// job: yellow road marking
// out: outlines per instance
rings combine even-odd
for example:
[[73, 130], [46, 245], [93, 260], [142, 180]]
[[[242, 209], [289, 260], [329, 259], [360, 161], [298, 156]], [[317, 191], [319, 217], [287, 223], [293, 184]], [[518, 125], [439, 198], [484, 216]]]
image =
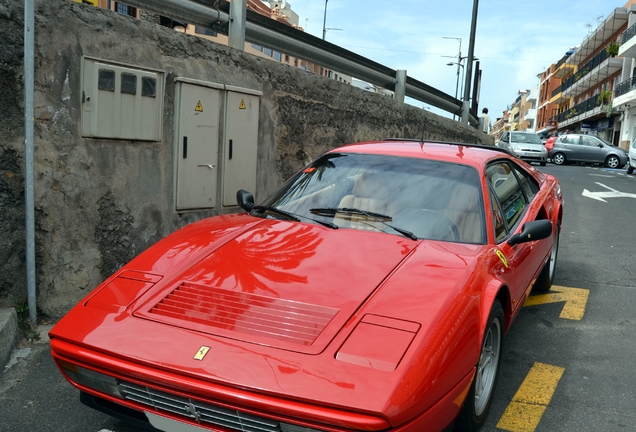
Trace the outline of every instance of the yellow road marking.
[[577, 288], [571, 288], [559, 286], [552, 286], [551, 290], [556, 292], [538, 295], [530, 296], [525, 301], [524, 307], [550, 303], [565, 302], [560, 318], [572, 320], [581, 320], [584, 314], [589, 294], [589, 290]]
[[565, 369], [561, 367], [535, 362], [535, 363], [519, 388], [497, 425], [498, 428], [512, 432], [533, 432], [536, 428], [554, 393], [560, 379], [564, 373]]

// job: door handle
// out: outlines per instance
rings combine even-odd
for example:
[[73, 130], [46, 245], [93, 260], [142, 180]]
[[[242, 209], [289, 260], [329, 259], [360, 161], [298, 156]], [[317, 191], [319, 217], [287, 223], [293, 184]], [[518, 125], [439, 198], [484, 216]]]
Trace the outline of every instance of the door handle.
[[231, 138], [229, 141], [229, 157], [230, 161], [232, 159], [233, 151], [233, 141]]
[[201, 167], [209, 167], [207, 168], [214, 169], [215, 167], [215, 165], [213, 164], [200, 164], [196, 166]]
[[187, 158], [187, 138], [185, 135], [183, 138], [183, 159]]

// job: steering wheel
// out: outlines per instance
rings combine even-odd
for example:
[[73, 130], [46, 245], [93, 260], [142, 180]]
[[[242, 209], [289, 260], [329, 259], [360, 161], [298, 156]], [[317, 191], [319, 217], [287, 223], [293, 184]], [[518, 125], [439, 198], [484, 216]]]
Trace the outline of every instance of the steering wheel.
[[[405, 209], [398, 214], [394, 219], [394, 224], [399, 227], [411, 231], [419, 237], [427, 238], [437, 240], [445, 240], [460, 241], [460, 234], [457, 225], [447, 216], [437, 211], [428, 209]], [[448, 229], [448, 233], [441, 236], [438, 234], [442, 231], [440, 225]]]

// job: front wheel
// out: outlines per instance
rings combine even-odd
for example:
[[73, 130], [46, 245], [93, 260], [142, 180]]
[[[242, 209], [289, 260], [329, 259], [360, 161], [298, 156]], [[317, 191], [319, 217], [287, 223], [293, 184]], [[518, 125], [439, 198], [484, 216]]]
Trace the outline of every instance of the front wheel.
[[501, 354], [503, 346], [504, 318], [503, 308], [499, 300], [495, 300], [493, 304], [483, 338], [479, 360], [470, 390], [454, 426], [454, 431], [469, 432], [477, 431], [486, 420], [491, 406], [498, 377], [501, 361]]
[[553, 162], [557, 165], [562, 165], [565, 163], [566, 159], [564, 154], [562, 153], [557, 153], [551, 158]]
[[608, 156], [605, 162], [608, 168], [616, 168], [619, 166], [620, 162], [619, 158], [618, 157], [614, 155], [609, 155], [611, 156]]
[[631, 162], [628, 162], [627, 168], [626, 170], [627, 174], [632, 174], [634, 170], [634, 168], [631, 164]]

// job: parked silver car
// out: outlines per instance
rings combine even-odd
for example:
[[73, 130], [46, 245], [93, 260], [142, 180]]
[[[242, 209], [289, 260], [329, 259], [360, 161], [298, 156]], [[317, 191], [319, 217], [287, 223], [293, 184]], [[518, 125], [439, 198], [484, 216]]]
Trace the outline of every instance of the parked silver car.
[[628, 160], [627, 151], [612, 145], [595, 136], [583, 134], [565, 134], [558, 137], [549, 153], [549, 157], [553, 163], [560, 165], [572, 162], [595, 163], [603, 164], [610, 168], [619, 168], [625, 166]]
[[547, 162], [548, 153], [540, 138], [536, 133], [532, 132], [512, 131], [514, 132], [505, 132], [500, 139], [498, 146], [503, 148], [509, 151], [517, 157], [527, 162], [538, 162], [541, 166], [545, 166]]

